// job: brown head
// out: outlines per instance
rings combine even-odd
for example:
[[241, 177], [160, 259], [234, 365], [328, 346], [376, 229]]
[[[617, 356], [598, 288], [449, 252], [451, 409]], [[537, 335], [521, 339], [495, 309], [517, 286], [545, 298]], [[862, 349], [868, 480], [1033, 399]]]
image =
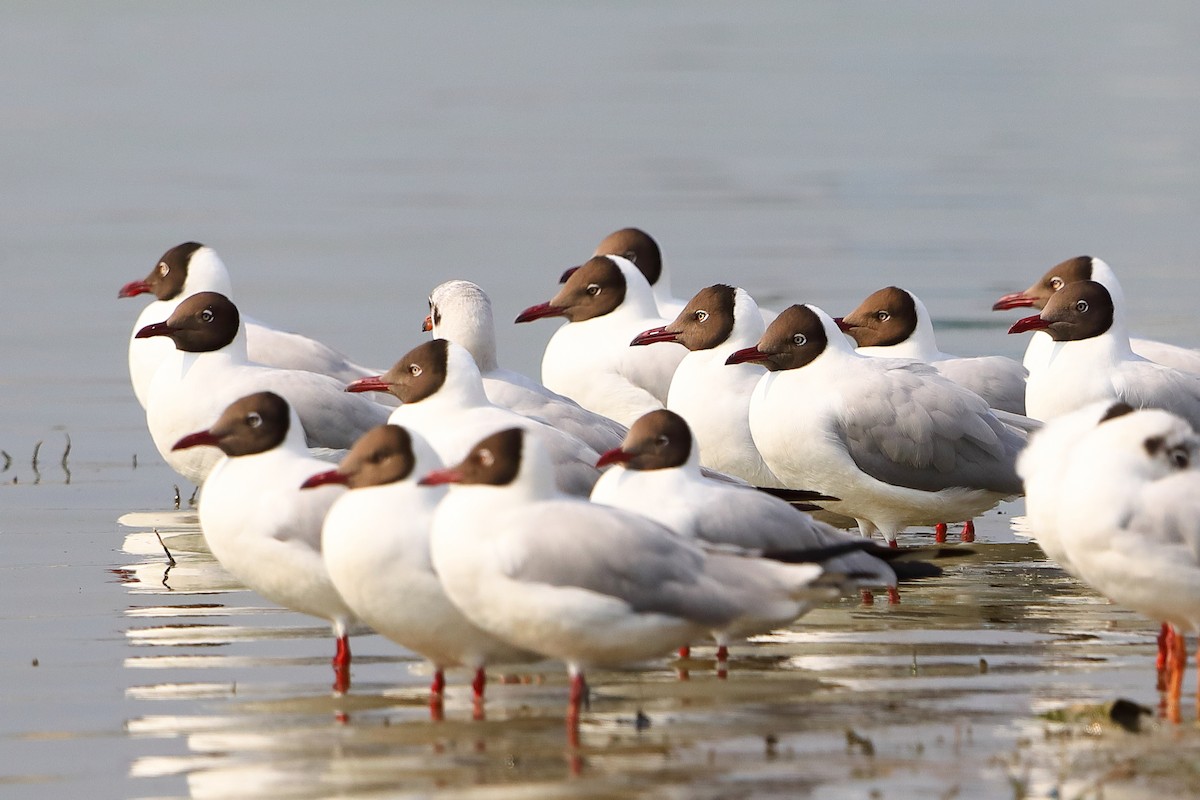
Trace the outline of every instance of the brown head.
[[524, 431], [519, 428], [511, 428], [490, 435], [475, 445], [461, 463], [451, 467], [431, 472], [418, 482], [422, 485], [434, 485], [449, 484], [505, 486], [513, 482], [520, 472], [524, 443]]
[[636, 266], [652, 286], [660, 279], [662, 272], [662, 258], [660, 248], [651, 236], [638, 228], [624, 228], [610, 234], [603, 239], [594, 252], [593, 256], [614, 255], [624, 257]]
[[572, 272], [560, 290], [549, 302], [530, 307], [517, 316], [516, 323], [525, 322], [546, 317], [561, 316], [572, 322], [579, 322], [608, 314], [621, 305], [625, 298], [627, 286], [625, 277], [616, 263], [606, 256], [597, 256], [590, 259]]
[[135, 334], [135, 338], [148, 338], [156, 336], [167, 336], [174, 342], [176, 349], [187, 352], [211, 352], [219, 350], [234, 341], [240, 325], [240, 317], [237, 307], [224, 295], [214, 292], [201, 292], [188, 297], [179, 304], [166, 321], [145, 326]]
[[1093, 279], [1092, 256], [1079, 256], [1061, 262], [1050, 269], [1036, 282], [1025, 291], [1004, 296], [993, 305], [993, 310], [1004, 310], [1022, 307], [1044, 308], [1051, 296], [1065, 286], [1069, 284]]
[[1040, 315], [1021, 319], [1010, 328], [1009, 333], [1020, 333], [1032, 330], [1044, 330], [1057, 342], [1078, 341], [1099, 336], [1111, 328], [1114, 316], [1114, 305], [1110, 294], [1104, 286], [1094, 281], [1087, 280], [1067, 284], [1052, 295]]
[[243, 397], [227, 407], [214, 425], [207, 430], [185, 436], [173, 445], [172, 450], [180, 450], [202, 445], [217, 446], [226, 456], [235, 457], [257, 454], [271, 450], [284, 442], [289, 430], [291, 420], [288, 402], [274, 392], [265, 391]]
[[334, 483], [345, 485], [352, 489], [380, 486], [404, 480], [412, 474], [416, 461], [413, 451], [411, 434], [398, 425], [384, 424], [371, 429], [360, 437], [340, 463], [337, 469], [315, 475], [305, 481], [301, 488], [307, 488]]
[[621, 446], [603, 454], [597, 463], [597, 468], [618, 462], [634, 470], [653, 470], [679, 467], [687, 462], [693, 447], [693, 437], [687, 423], [680, 415], [665, 409], [648, 412], [638, 419], [629, 430]]
[[381, 376], [365, 378], [354, 381], [346, 387], [346, 392], [389, 391], [405, 404], [420, 402], [437, 392], [445, 383], [448, 372], [448, 359], [449, 341], [442, 339], [431, 339], [412, 349], [396, 362], [393, 367]]
[[918, 321], [917, 308], [912, 296], [905, 290], [892, 286], [877, 291], [866, 298], [855, 310], [836, 321], [841, 330], [851, 336], [859, 347], [884, 347], [898, 344], [907, 340], [916, 329]]
[[649, 330], [635, 337], [631, 344], [640, 345], [663, 341], [679, 342], [692, 351], [711, 349], [725, 342], [732, 333], [735, 321], [734, 310], [736, 288], [723, 284], [718, 284], [701, 289], [688, 303], [675, 320], [663, 327]]
[[158, 300], [163, 301], [175, 299], [182, 290], [188, 274], [188, 265], [193, 254], [204, 245], [194, 242], [185, 242], [166, 251], [155, 266], [144, 280], [131, 282], [122, 287], [118, 297], [131, 297], [148, 292], [153, 293]]
[[768, 370], [775, 371], [801, 368], [816, 359], [828, 346], [828, 337], [819, 315], [806, 305], [793, 305], [782, 311], [767, 328], [757, 346], [737, 351], [728, 358], [726, 364], [753, 362], [762, 363]]

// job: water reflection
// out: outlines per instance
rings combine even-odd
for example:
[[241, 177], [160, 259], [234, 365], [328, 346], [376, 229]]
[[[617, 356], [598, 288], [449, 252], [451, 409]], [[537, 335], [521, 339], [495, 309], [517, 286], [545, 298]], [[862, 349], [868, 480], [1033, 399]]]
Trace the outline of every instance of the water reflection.
[[[154, 747], [129, 766], [133, 777], [179, 776], [193, 797], [309, 797], [488, 788], [489, 795], [559, 794], [569, 780], [583, 796], [635, 796], [652, 787], [686, 787], [690, 797], [741, 786], [762, 790], [862, 783], [886, 776], [892, 791], [910, 795], [945, 787], [947, 776], [983, 792], [1006, 786], [1006, 771], [964, 770], [958, 763], [1018, 751], [1030, 719], [1039, 708], [1125, 696], [1144, 698], [1153, 686], [1154, 627], [1092, 595], [1044, 560], [1035, 545], [1012, 539], [1005, 514], [982, 521], [977, 554], [953, 563], [943, 578], [908, 587], [901, 605], [862, 606], [853, 598], [814, 611], [799, 624], [732, 650], [726, 680], [718, 679], [714, 648], [697, 647], [686, 662], [661, 661], [624, 672], [592, 675], [591, 708], [564, 729], [568, 682], [561, 666], [538, 664], [530, 677], [492, 675], [484, 719], [478, 719], [465, 676], [452, 675], [442, 707], [430, 709], [426, 669], [420, 659], [374, 635], [356, 637], [355, 688], [343, 697], [327, 691], [327, 629], [264, 603], [235, 583], [206, 552], [193, 511], [128, 515], [121, 579], [130, 593], [127, 668], [138, 673], [126, 694], [135, 714], [126, 724], [132, 738], [186, 741], [186, 752], [167, 756]], [[1053, 768], [1021, 755], [1019, 769], [1051, 786]], [[926, 541], [931, 534], [919, 531], [907, 543]], [[675, 667], [687, 668], [690, 680], [679, 681]]]

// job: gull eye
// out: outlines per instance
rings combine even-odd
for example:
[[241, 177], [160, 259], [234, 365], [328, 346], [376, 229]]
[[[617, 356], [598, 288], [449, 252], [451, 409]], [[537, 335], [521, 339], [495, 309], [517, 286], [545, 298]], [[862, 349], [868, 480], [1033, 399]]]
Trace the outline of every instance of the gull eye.
[[670, 441], [669, 437], [664, 434], [659, 434], [655, 439], [655, 445], [660, 448], [668, 445]]
[[797, 346], [804, 346], [807, 342], [807, 337], [802, 333], [797, 333], [793, 335], [792, 340], [793, 344]]
[[1182, 469], [1188, 468], [1190, 461], [1188, 452], [1182, 447], [1175, 447], [1168, 454], [1169, 461], [1177, 468]]
[[637, 260], [637, 252], [632, 250], [628, 250], [622, 254], [622, 257], [628, 260], [632, 263], [636, 264]]
[[1089, 310], [1089, 306], [1086, 300], [1081, 299], [1075, 303], [1074, 308], [1079, 313], [1085, 313]]
[[586, 293], [590, 296], [596, 296], [600, 294], [602, 290], [599, 284], [592, 283], [588, 285], [586, 289]]
[[250, 412], [246, 417], [246, 422], [249, 427], [254, 428], [260, 428], [263, 422], [260, 414], [257, 412]]
[[709, 316], [708, 312], [704, 310], [698, 310], [693, 314], [693, 318], [698, 322], [703, 322], [707, 320]]
[[211, 308], [206, 308], [201, 311], [200, 316], [201, 320], [206, 323], [212, 322], [215, 317], [215, 315]]
[[1055, 276], [1050, 279], [1049, 283], [1051, 287], [1054, 291], [1060, 290], [1066, 283], [1059, 277]]
[[408, 370], [413, 377], [419, 377], [423, 372], [421, 365], [415, 364], [410, 364]]
[[495, 463], [495, 457], [491, 450], [486, 448], [478, 451], [477, 456], [478, 461], [484, 468], [489, 468]]
[[157, 269], [160, 276], [164, 277], [168, 275], [170, 271], [169, 265], [164, 262], [160, 262]]
[[876, 312], [876, 317], [879, 321], [884, 322], [890, 319], [890, 312], [883, 310]]

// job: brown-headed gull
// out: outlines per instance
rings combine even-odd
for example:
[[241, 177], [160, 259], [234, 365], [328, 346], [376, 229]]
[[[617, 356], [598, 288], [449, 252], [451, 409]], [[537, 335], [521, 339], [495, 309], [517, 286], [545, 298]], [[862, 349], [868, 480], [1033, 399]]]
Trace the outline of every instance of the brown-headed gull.
[[[159, 364], [172, 350], [170, 343], [161, 339], [138, 339], [135, 334], [147, 325], [167, 319], [183, 299], [193, 294], [209, 291], [232, 297], [231, 283], [226, 266], [213, 249], [196, 242], [185, 242], [166, 251], [145, 279], [126, 283], [117, 296], [124, 298], [149, 293], [157, 298], [142, 310], [131, 332], [128, 356], [131, 381], [139, 403], [145, 408], [150, 382]], [[242, 321], [246, 328], [248, 359], [255, 363], [280, 368], [305, 370], [328, 375], [345, 382], [377, 372], [354, 363], [342, 354], [323, 344], [302, 335], [279, 330], [245, 316]]]
[[[640, 513], [689, 538], [717, 545], [729, 545], [765, 552], [826, 548], [856, 542], [864, 548], [823, 562], [826, 569], [856, 576], [855, 583], [862, 587], [896, 587], [897, 571], [884, 560], [897, 551], [866, 552], [868, 542], [818, 521], [784, 501], [753, 489], [709, 481], [700, 473], [696, 444], [685, 418], [667, 409], [648, 413], [636, 422], [621, 447], [601, 455], [600, 465], [616, 464], [604, 473], [592, 492], [592, 501]], [[905, 565], [904, 577], [931, 576], [941, 572], [934, 566], [921, 563]], [[723, 657], [724, 643], [719, 640], [718, 658]]]
[[486, 683], [485, 664], [522, 664], [538, 657], [494, 637], [472, 624], [447, 597], [431, 561], [429, 538], [433, 514], [446, 489], [416, 486], [418, 477], [443, 466], [433, 449], [419, 436], [399, 426], [388, 424], [372, 429], [362, 436], [336, 469], [316, 473], [303, 482], [303, 489], [332, 484], [344, 485], [351, 490], [338, 497], [325, 516], [321, 542], [323, 558], [333, 585], [358, 618], [386, 637], [430, 660], [434, 667], [431, 697], [435, 714], [440, 715], [445, 668], [461, 666], [474, 670], [473, 692], [476, 705], [482, 703]]
[[435, 513], [431, 538], [434, 565], [450, 597], [472, 621], [501, 638], [566, 663], [572, 677], [571, 712], [576, 716], [584, 691], [584, 671], [593, 667], [616, 666], [658, 657], [720, 628], [738, 637], [782, 626], [804, 611], [813, 598], [829, 596], [820, 565], [786, 565], [760, 558], [708, 550], [641, 515], [564, 495], [555, 486], [551, 461], [539, 441], [517, 427], [494, 434], [476, 445], [460, 464], [428, 474], [421, 482], [428, 485], [455, 484]]
[[673, 344], [652, 348], [635, 348], [628, 346], [635, 335], [667, 322], [659, 316], [646, 278], [624, 257], [597, 255], [573, 271], [557, 294], [549, 301], [526, 309], [516, 318], [517, 323], [550, 317], [564, 317], [569, 321], [555, 332], [546, 346], [542, 362], [542, 381], [552, 390], [568, 396], [586, 408], [627, 426], [644, 413], [664, 406], [674, 370], [687, 352], [682, 346]]
[[[931, 367], [911, 361], [870, 358], [856, 354], [831, 317], [812, 305], [794, 305], [783, 311], [767, 329], [757, 345], [730, 355], [729, 363], [760, 362], [770, 370], [757, 385], [750, 407], [750, 425], [754, 440], [769, 468], [787, 485], [815, 490], [841, 499], [824, 507], [856, 518], [864, 536], [879, 530], [893, 547], [898, 533], [909, 525], [932, 525], [950, 519], [968, 520], [1022, 490], [1014, 465], [1025, 436], [1000, 422], [980, 396], [938, 375]], [[974, 531], [966, 530], [963, 537], [969, 541]]]
[[446, 339], [465, 348], [473, 357], [480, 371], [488, 398], [494, 403], [528, 417], [536, 418], [579, 438], [600, 453], [619, 444], [627, 430], [625, 426], [584, 408], [574, 401], [549, 389], [524, 375], [499, 367], [491, 299], [478, 285], [464, 280], [451, 280], [438, 285], [429, 296], [429, 313], [422, 329], [431, 332], [434, 338]]
[[343, 450], [350, 447], [363, 432], [386, 421], [390, 409], [367, 399], [345, 395], [341, 381], [309, 371], [280, 369], [249, 363], [246, 348], [246, 335], [236, 306], [223, 294], [202, 291], [183, 300], [165, 321], [150, 324], [137, 331], [136, 338], [167, 337], [175, 346], [158, 367], [149, 387], [146, 410], [148, 427], [157, 449], [175, 471], [194, 483], [202, 484], [220, 454], [211, 449], [175, 451], [172, 447], [179, 437], [210, 425], [233, 400], [258, 391], [269, 390], [281, 394], [296, 411], [303, 427], [296, 435], [303, 435], [310, 447]]
[[1200, 425], [1200, 376], [1148, 361], [1132, 351], [1122, 317], [1118, 314], [1109, 290], [1096, 281], [1076, 281], [1068, 284], [1051, 296], [1039, 315], [1022, 318], [1010, 328], [1010, 334], [1044, 330], [1052, 341], [1045, 362], [1031, 364], [1027, 387], [1026, 406], [1031, 417], [1048, 420], [1093, 402], [1105, 400], [1122, 401], [1135, 408], [1149, 407], [1166, 409], [1182, 416], [1194, 425]]
[[666, 407], [686, 418], [698, 445], [700, 463], [760, 487], [780, 487], [784, 486], [764, 463], [753, 441], [749, 426], [749, 403], [755, 387], [766, 370], [755, 362], [728, 367], [725, 362], [732, 353], [757, 343], [766, 327], [755, 301], [744, 290], [723, 284], [717, 284], [700, 290], [671, 323], [641, 332], [631, 341], [634, 346], [671, 342], [682, 344], [689, 351], [676, 368], [668, 394]]
[[566, 492], [587, 497], [600, 474], [594, 465], [599, 453], [578, 438], [538, 420], [528, 418], [493, 403], [487, 398], [478, 368], [471, 356], [464, 348], [445, 339], [434, 339], [418, 346], [402, 357], [386, 374], [358, 380], [345, 388], [349, 392], [383, 391], [393, 393], [402, 403], [393, 411], [388, 421], [416, 432], [430, 443], [444, 463], [457, 463], [482, 438], [501, 429], [517, 426], [530, 431], [544, 443], [552, 455], [558, 485]]
[[1200, 469], [1200, 438], [1186, 420], [1160, 409], [1135, 410], [1119, 405], [1075, 445], [1068, 458], [1057, 499], [1058, 531], [1062, 544], [1080, 577], [1103, 595], [1154, 620], [1168, 623], [1175, 631], [1167, 631], [1165, 660], [1168, 701], [1177, 716], [1179, 692], [1186, 656], [1182, 633], [1200, 631]]
[[842, 331], [854, 339], [859, 354], [874, 357], [911, 359], [931, 365], [943, 376], [975, 392], [985, 399], [991, 407], [1018, 414], [1025, 414], [1025, 384], [1027, 371], [1020, 363], [1002, 356], [960, 357], [944, 353], [938, 347], [930, 314], [921, 300], [914, 294], [899, 287], [889, 286], [872, 293], [855, 309], [844, 317], [835, 319]]
[[[1041, 310], [1052, 295], [1065, 286], [1080, 281], [1091, 280], [1102, 284], [1108, 291], [1113, 301], [1116, 315], [1122, 325], [1128, 325], [1124, 318], [1126, 303], [1124, 291], [1112, 268], [1101, 259], [1089, 256], [1079, 256], [1059, 263], [1046, 272], [1037, 282], [1024, 291], [1005, 295], [993, 305], [993, 311], [1027, 307]], [[1150, 361], [1183, 371], [1200, 374], [1200, 350], [1141, 338], [1130, 338], [1130, 346], [1134, 353]], [[1024, 365], [1030, 370], [1045, 363], [1051, 351], [1051, 339], [1043, 334], [1035, 334], [1031, 339], [1024, 358]]]
[[185, 435], [173, 444], [176, 451], [209, 446], [223, 455], [210, 474], [200, 498], [198, 511], [201, 530], [213, 555], [228, 572], [258, 594], [284, 607], [330, 621], [338, 642], [334, 661], [336, 691], [345, 692], [349, 687], [350, 653], [347, 628], [356, 618], [331, 581], [321, 553], [321, 529], [327, 511], [345, 488], [333, 486], [301, 493], [301, 482], [328, 465], [308, 455], [299, 419], [282, 396], [266, 391], [246, 396], [229, 405], [211, 427]]
[[678, 315], [685, 305], [685, 301], [672, 295], [671, 280], [658, 243], [646, 232], [638, 228], [631, 227], [620, 229], [609, 234], [596, 247], [593, 256], [615, 255], [624, 258], [636, 266], [650, 284], [659, 316], [669, 320]]

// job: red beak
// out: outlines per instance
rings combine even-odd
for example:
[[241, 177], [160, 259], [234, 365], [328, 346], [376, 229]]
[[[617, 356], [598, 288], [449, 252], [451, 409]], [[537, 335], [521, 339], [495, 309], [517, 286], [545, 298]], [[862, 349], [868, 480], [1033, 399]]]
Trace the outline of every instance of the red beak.
[[840, 330], [845, 333], [849, 333], [853, 326], [846, 323], [843, 317], [837, 317], [833, 319], [833, 320]]
[[431, 332], [433, 325], [431, 316], [426, 316], [423, 322], [422, 329], [423, 332]]
[[347, 385], [344, 391], [351, 393], [359, 393], [373, 391], [387, 392], [390, 391], [389, 384], [383, 380], [383, 376], [374, 376], [356, 380]]
[[151, 288], [147, 282], [143, 280], [129, 282], [119, 290], [118, 297], [121, 298], [133, 297], [145, 293], [151, 292]]
[[156, 336], [168, 336], [175, 332], [175, 328], [170, 327], [166, 321], [145, 326], [135, 334], [134, 338], [150, 338]]
[[300, 489], [307, 489], [321, 486], [334, 484], [347, 485], [348, 481], [348, 476], [344, 475], [335, 469], [313, 475], [304, 481], [301, 485]]
[[216, 436], [206, 430], [184, 436], [171, 447], [172, 451], [186, 449], [197, 446], [218, 446], [219, 442]]
[[1051, 323], [1036, 315], [1023, 318], [1019, 320], [1011, 326], [1008, 332], [1010, 334], [1027, 332], [1033, 330], [1043, 330], [1049, 328]]
[[577, 266], [566, 269], [560, 277], [559, 282], [560, 284], [565, 283], [569, 279], [571, 275], [575, 273], [580, 267]]
[[515, 322], [518, 323], [526, 322], [549, 317], [564, 316], [564, 309], [552, 305], [548, 302], [527, 308], [517, 316]]
[[445, 468], [432, 471], [417, 481], [418, 485], [427, 486], [441, 485], [460, 482], [463, 479], [461, 473], [455, 468]]
[[618, 463], [623, 464], [628, 462], [635, 458], [633, 454], [628, 453], [620, 448], [614, 448], [602, 454], [596, 463], [596, 467], [599, 468], [612, 464]]
[[764, 361], [769, 358], [769, 354], [759, 351], [757, 347], [750, 347], [736, 351], [729, 356], [726, 361], [726, 365], [731, 365], [743, 363]]
[[641, 333], [634, 337], [630, 344], [632, 346], [646, 345], [659, 342], [678, 342], [678, 334], [667, 330], [665, 326], [648, 330]]
[[1030, 297], [1022, 292], [1018, 292], [1003, 296], [999, 300], [995, 302], [992, 308], [993, 311], [1035, 306], [1036, 302], [1034, 298]]

